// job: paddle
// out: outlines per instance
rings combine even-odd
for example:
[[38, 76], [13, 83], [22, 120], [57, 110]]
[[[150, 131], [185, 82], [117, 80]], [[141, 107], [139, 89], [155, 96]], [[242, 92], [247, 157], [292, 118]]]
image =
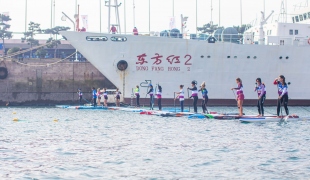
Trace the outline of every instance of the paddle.
[[[189, 89], [187, 89], [188, 95], [188, 99], [190, 99], [189, 94]], [[190, 111], [190, 102], [189, 104], [189, 113]]]
[[147, 92], [146, 92], [144, 101], [143, 102], [143, 108], [145, 105], [145, 103], [147, 95], [149, 89], [149, 85], [147, 88]]
[[84, 98], [82, 99], [84, 100], [88, 103], [91, 103], [89, 101]]
[[174, 94], [174, 107], [176, 113], [176, 109], [175, 98], [175, 91]]
[[237, 103], [238, 108], [240, 108], [238, 104], [237, 98], [235, 94], [233, 89], [232, 88], [232, 93], [233, 93], [235, 98], [234, 98]]

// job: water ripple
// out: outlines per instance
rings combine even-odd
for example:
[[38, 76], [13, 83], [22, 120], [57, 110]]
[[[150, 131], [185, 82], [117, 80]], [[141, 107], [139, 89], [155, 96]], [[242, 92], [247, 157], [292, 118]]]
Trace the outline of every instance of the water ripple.
[[[135, 113], [115, 111], [82, 111], [71, 109], [41, 108], [0, 108], [0, 161], [0, 179], [155, 179], [252, 179], [305, 179], [310, 177], [310, 151], [307, 145], [310, 139], [309, 129], [310, 125], [308, 121], [281, 123], [244, 124], [237, 121], [191, 120], [182, 117], [178, 118], [172, 118], [142, 115]], [[291, 107], [290, 111], [303, 116], [308, 116], [305, 107]], [[236, 108], [226, 107], [209, 107], [214, 111], [236, 111]], [[245, 107], [245, 113], [256, 112], [256, 107]], [[266, 112], [275, 112], [275, 107], [266, 107]]]

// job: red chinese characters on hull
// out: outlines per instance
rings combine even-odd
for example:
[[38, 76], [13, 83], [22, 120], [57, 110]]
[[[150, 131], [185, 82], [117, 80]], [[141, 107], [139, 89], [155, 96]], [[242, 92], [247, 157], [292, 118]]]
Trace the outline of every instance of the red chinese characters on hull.
[[162, 56], [157, 53], [155, 53], [155, 56], [150, 59], [155, 59], [155, 61], [156, 62], [152, 63], [158, 65], [162, 63], [162, 60], [160, 58], [164, 57]]
[[179, 60], [180, 56], [171, 55], [167, 57], [166, 59], [171, 65], [174, 61], [174, 63], [180, 63], [180, 58]]
[[144, 63], [148, 63], [145, 59], [146, 55], [147, 56], [145, 53], [141, 55], [136, 56], [138, 57], [138, 61], [135, 63], [138, 64], [143, 65]]
[[[155, 55], [149, 59], [154, 60], [154, 61], [152, 65], [156, 65], [155, 66], [147, 67], [148, 61], [146, 60], [147, 54], [145, 53], [142, 54], [137, 56], [137, 58], [138, 58], [136, 62], [137, 66], [136, 67], [136, 71], [176, 71], [174, 72], [183, 70], [182, 69], [185, 71], [190, 71], [190, 67], [192, 64], [191, 62], [192, 56], [188, 54], [184, 55], [184, 57], [177, 55], [170, 55], [166, 57], [165, 57], [159, 53], [155, 53]], [[177, 65], [185, 65], [186, 67], [186, 69], [185, 69], [180, 66], [174, 66]], [[162, 61], [162, 58], [166, 58], [167, 61]], [[169, 66], [173, 64], [175, 65], [173, 66]], [[158, 66], [158, 65], [163, 65], [159, 67]]]

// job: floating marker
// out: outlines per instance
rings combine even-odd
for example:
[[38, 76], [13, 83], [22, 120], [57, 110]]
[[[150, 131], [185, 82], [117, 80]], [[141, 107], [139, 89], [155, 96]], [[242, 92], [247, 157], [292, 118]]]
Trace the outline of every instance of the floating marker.
[[58, 119], [55, 119], [52, 121], [57, 122], [58, 122]]
[[18, 118], [14, 118], [13, 121], [18, 121]]
[[13, 114], [16, 114], [16, 112], [13, 112]]

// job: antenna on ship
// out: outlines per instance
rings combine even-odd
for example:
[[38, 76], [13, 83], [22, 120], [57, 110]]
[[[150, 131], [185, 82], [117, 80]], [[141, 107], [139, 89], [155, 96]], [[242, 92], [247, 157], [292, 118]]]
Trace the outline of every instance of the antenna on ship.
[[[118, 0], [114, 0], [114, 4], [112, 6], [111, 1], [113, 0], [105, 0], [105, 6], [108, 7], [108, 32], [110, 31], [111, 25], [114, 25], [117, 29], [117, 33], [118, 31], [121, 35], [121, 29], [119, 16], [119, 12], [118, 7], [120, 7], [121, 3], [118, 4]], [[115, 12], [116, 22], [112, 24], [111, 23], [111, 7], [114, 7], [115, 8]]]
[[287, 23], [287, 0], [282, 0], [281, 5], [280, 13], [279, 15], [278, 22], [282, 22]]

